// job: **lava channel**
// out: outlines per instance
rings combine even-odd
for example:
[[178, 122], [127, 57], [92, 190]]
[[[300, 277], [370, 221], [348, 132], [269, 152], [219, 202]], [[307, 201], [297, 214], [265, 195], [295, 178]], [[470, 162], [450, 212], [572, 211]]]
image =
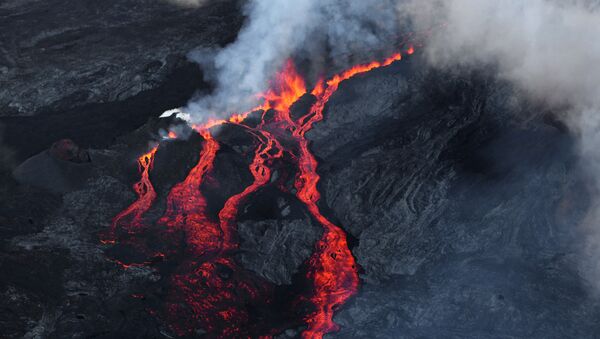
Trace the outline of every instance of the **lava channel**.
[[139, 172], [141, 173], [141, 179], [132, 186], [138, 197], [131, 205], [114, 217], [108, 231], [100, 236], [102, 244], [115, 244], [117, 235], [116, 234], [119, 227], [128, 232], [132, 232], [141, 228], [143, 224], [143, 215], [149, 210], [157, 196], [149, 177], [149, 173], [153, 166], [154, 156], [159, 146], [155, 146], [148, 152], [140, 156], [137, 160]]
[[[318, 122], [322, 120], [325, 106], [342, 81], [402, 59], [402, 54], [398, 53], [381, 62], [376, 61], [353, 67], [317, 84], [311, 93], [317, 99], [307, 114], [294, 121], [290, 114], [290, 106], [307, 93], [304, 80], [296, 71], [292, 62], [288, 62], [277, 76], [272, 88], [262, 95], [266, 102], [253, 110], [275, 111], [272, 121], [266, 122], [263, 117], [258, 127], [252, 128], [242, 124], [250, 112], [234, 114], [227, 120], [213, 120], [202, 126], [193, 126], [205, 139], [198, 163], [183, 181], [172, 188], [167, 198], [167, 209], [157, 224], [166, 226], [167, 233], [183, 232], [185, 240], [184, 258], [171, 276], [171, 289], [167, 297], [166, 316], [175, 332], [180, 335], [188, 335], [199, 327], [216, 337], [248, 337], [250, 333], [258, 333], [252, 316], [243, 305], [269, 302], [268, 285], [236, 264], [232, 253], [238, 246], [236, 238], [236, 221], [240, 207], [248, 197], [270, 181], [272, 161], [282, 157], [285, 151], [290, 154], [298, 170], [294, 183], [297, 198], [304, 204], [314, 219], [322, 225], [324, 231], [307, 263], [307, 276], [312, 286], [310, 295], [299, 298], [311, 302], [315, 308], [304, 318], [308, 328], [302, 334], [304, 338], [321, 338], [325, 334], [339, 329], [333, 321], [334, 311], [357, 292], [359, 282], [356, 263], [348, 246], [345, 232], [322, 214], [318, 206], [320, 195], [317, 187], [320, 177], [317, 172], [318, 162], [310, 150], [305, 134]], [[246, 128], [259, 141], [249, 168], [254, 180], [250, 185], [228, 199], [218, 214], [218, 222], [208, 215], [206, 200], [200, 189], [204, 178], [212, 170], [219, 145], [209, 131], [210, 127], [226, 123], [236, 124]], [[114, 218], [106, 242], [110, 243], [118, 226], [127, 218], [132, 219], [126, 230], [142, 225], [142, 216], [151, 206], [157, 196], [148, 177], [156, 148], [138, 159], [142, 178], [134, 187], [139, 199]], [[406, 52], [410, 55], [415, 51], [412, 46]]]

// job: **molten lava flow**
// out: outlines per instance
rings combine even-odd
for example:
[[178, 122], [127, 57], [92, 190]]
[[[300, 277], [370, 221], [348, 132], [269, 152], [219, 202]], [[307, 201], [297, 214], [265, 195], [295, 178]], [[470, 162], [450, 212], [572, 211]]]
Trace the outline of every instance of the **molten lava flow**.
[[280, 158], [283, 154], [282, 148], [278, 141], [269, 133], [265, 131], [254, 132], [260, 143], [255, 152], [255, 156], [249, 168], [254, 180], [251, 185], [247, 187], [241, 192], [229, 198], [222, 209], [219, 213], [220, 224], [224, 235], [223, 239], [224, 249], [230, 249], [236, 246], [232, 239], [232, 231], [235, 227], [235, 221], [241, 203], [245, 201], [247, 197], [268, 183], [271, 177], [271, 169], [267, 166], [267, 162], [276, 158]]
[[[299, 133], [295, 133], [299, 140], [300, 149], [298, 159], [298, 163], [300, 172], [297, 176], [295, 183], [298, 198], [305, 204], [312, 215], [324, 228], [324, 234], [315, 247], [316, 251], [309, 260], [309, 267], [308, 276], [313, 282], [313, 294], [310, 299], [317, 309], [307, 318], [308, 328], [303, 334], [303, 338], [320, 338], [326, 333], [337, 330], [337, 325], [332, 321], [334, 309], [344, 304], [358, 289], [358, 277], [356, 263], [348, 247], [345, 232], [325, 218], [319, 210], [317, 203], [320, 198], [317, 185], [320, 178], [316, 171], [318, 163], [308, 148], [308, 141]], [[296, 132], [304, 130], [300, 128]]]
[[293, 63], [290, 59], [285, 65], [283, 71], [277, 74], [272, 88], [263, 95], [266, 103], [262, 106], [265, 110], [271, 108], [275, 110], [279, 115], [280, 119], [289, 119], [289, 109], [298, 99], [306, 93], [306, 89], [304, 79], [297, 73]]
[[[321, 338], [326, 333], [337, 330], [337, 326], [333, 321], [333, 315], [334, 309], [345, 303], [358, 289], [358, 276], [355, 260], [347, 245], [346, 235], [342, 229], [332, 223], [321, 214], [317, 205], [320, 198], [320, 194], [317, 187], [320, 177], [316, 172], [318, 164], [308, 147], [308, 140], [303, 135], [312, 128], [313, 124], [323, 119], [323, 112], [325, 105], [333, 94], [338, 88], [340, 83], [358, 74], [365, 73], [377, 68], [387, 66], [394, 62], [402, 59], [402, 53], [397, 53], [381, 62], [376, 61], [363, 65], [359, 65], [334, 76], [326, 82], [327, 86], [324, 90], [320, 81], [312, 92], [316, 99], [308, 114], [298, 119], [297, 126], [293, 134], [299, 145], [298, 163], [299, 171], [295, 183], [298, 198], [305, 204], [310, 212], [324, 227], [324, 234], [317, 244], [315, 252], [309, 261], [309, 269], [308, 276], [313, 282], [313, 294], [310, 299], [317, 309], [307, 317], [308, 328], [302, 335], [306, 338]], [[412, 46], [408, 53], [412, 54]]]
[[201, 133], [205, 140], [198, 163], [190, 172], [184, 181], [172, 188], [167, 198], [167, 209], [164, 215], [158, 222], [171, 228], [183, 230], [187, 237], [188, 245], [193, 246], [197, 252], [203, 252], [214, 251], [218, 249], [221, 236], [221, 232], [218, 226], [207, 218], [206, 213], [206, 201], [200, 190], [200, 186], [204, 177], [212, 168], [216, 154], [219, 149], [219, 143], [213, 138], [208, 130], [202, 130]]
[[198, 164], [183, 182], [174, 187], [169, 194], [167, 212], [161, 221], [170, 227], [185, 229], [187, 249], [186, 258], [180, 265], [171, 279], [172, 289], [167, 300], [167, 315], [174, 331], [181, 335], [186, 335], [200, 324], [202, 329], [220, 338], [248, 337], [251, 317], [244, 305], [261, 302], [267, 299], [264, 285], [236, 264], [229, 250], [238, 246], [232, 237], [236, 227], [235, 222], [239, 207], [248, 195], [267, 183], [270, 178], [270, 170], [266, 164], [268, 160], [281, 155], [281, 148], [276, 140], [264, 131], [252, 131], [259, 139], [260, 143], [250, 168], [255, 181], [241, 192], [229, 198], [219, 214], [219, 223], [214, 222], [209, 216], [206, 207], [206, 202], [200, 190], [203, 179], [212, 168], [219, 147], [217, 141], [213, 139], [204, 125], [195, 127], [206, 139]]
[[[236, 264], [229, 251], [238, 246], [233, 236], [237, 227], [236, 220], [241, 205], [250, 195], [268, 183], [271, 177], [270, 161], [279, 158], [283, 155], [283, 148], [274, 136], [267, 131], [261, 129], [265, 123], [263, 119], [257, 129], [246, 127], [257, 139], [259, 143], [249, 169], [254, 179], [252, 183], [237, 194], [230, 197], [225, 203], [218, 215], [222, 238], [218, 252], [202, 261], [188, 261], [182, 272], [193, 272], [174, 276], [173, 282], [178, 292], [173, 299], [177, 300], [177, 295], [184, 294], [187, 305], [192, 309], [192, 319], [202, 323], [204, 329], [222, 338], [243, 337], [248, 334], [242, 327], [249, 322], [250, 315], [243, 305], [265, 298], [266, 293], [263, 284]], [[261, 108], [266, 109], [272, 106], [289, 113], [289, 107], [304, 93], [303, 80], [297, 76], [289, 83], [268, 94], [268, 100]], [[250, 112], [234, 115], [228, 121], [234, 124], [240, 124]], [[185, 310], [178, 309], [182, 303], [172, 302], [169, 312], [180, 315], [185, 314]], [[202, 128], [220, 123], [212, 121]], [[179, 328], [179, 334], [187, 333]], [[287, 67], [294, 67], [291, 63]], [[183, 327], [190, 328], [189, 324]], [[214, 161], [213, 155], [210, 161]]]
[[[397, 53], [386, 59], [356, 66], [335, 75], [326, 81], [319, 81], [311, 93], [316, 100], [307, 113], [294, 122], [289, 108], [307, 92], [304, 80], [296, 71], [293, 63], [289, 60], [273, 82], [270, 90], [260, 96], [265, 100], [263, 104], [245, 113], [231, 115], [228, 119], [214, 120], [193, 127], [204, 139], [199, 161], [182, 182], [174, 186], [168, 194], [166, 211], [157, 224], [166, 226], [168, 234], [183, 233], [185, 242], [181, 247], [185, 255], [171, 275], [171, 289], [168, 294], [166, 310], [172, 329], [180, 335], [188, 335], [200, 325], [209, 335], [224, 338], [257, 336], [254, 334], [275, 333], [274, 329], [257, 329], [248, 305], [265, 304], [269, 294], [266, 283], [244, 269], [235, 262], [233, 254], [238, 245], [236, 238], [236, 221], [240, 208], [250, 195], [269, 183], [275, 160], [290, 161], [298, 168], [294, 183], [297, 197], [305, 206], [314, 219], [322, 225], [324, 232], [307, 264], [307, 275], [312, 287], [309, 296], [300, 296], [301, 300], [308, 300], [315, 307], [304, 319], [308, 327], [302, 334], [304, 338], [321, 338], [325, 334], [336, 330], [338, 326], [333, 321], [334, 311], [357, 292], [359, 281], [355, 259], [349, 249], [344, 231], [325, 217], [319, 209], [320, 194], [318, 188], [320, 177], [317, 172], [318, 162], [310, 150], [305, 134], [322, 119], [325, 106], [342, 81], [402, 59], [402, 53]], [[214, 166], [215, 159], [220, 147], [209, 131], [211, 127], [224, 124], [240, 125], [257, 138], [258, 143], [249, 169], [254, 181], [239, 193], [229, 197], [215, 219], [207, 209], [207, 202], [201, 191], [202, 183]], [[113, 240], [115, 230], [124, 218], [132, 218], [129, 228], [142, 225], [142, 216], [157, 197], [149, 178], [156, 147], [138, 160], [142, 177], [134, 187], [139, 197], [135, 203], [115, 217], [111, 228]], [[243, 124], [251, 111], [263, 110], [261, 122], [255, 129]], [[270, 120], [266, 121], [267, 110], [275, 112]], [[408, 46], [406, 55], [414, 54], [414, 47]], [[177, 138], [174, 133], [169, 132], [168, 138]], [[290, 155], [289, 159], [283, 157], [284, 153]]]
[[174, 331], [181, 335], [186, 335], [200, 324], [204, 330], [219, 334], [219, 338], [238, 335], [239, 325], [247, 321], [248, 315], [238, 307], [239, 297], [234, 294], [237, 289], [236, 280], [227, 278], [228, 272], [235, 272], [236, 268], [231, 258], [218, 256], [222, 249], [222, 241], [224, 234], [218, 224], [209, 218], [206, 208], [206, 201], [200, 188], [204, 178], [213, 167], [219, 145], [207, 129], [197, 128], [205, 140], [198, 163], [190, 172], [184, 181], [173, 187], [167, 198], [167, 209], [164, 216], [158, 221], [173, 230], [183, 230], [185, 235], [186, 258], [179, 266], [171, 278], [171, 290], [167, 299], [167, 316]]
[[138, 197], [139, 198], [127, 208], [118, 214], [113, 220], [109, 230], [106, 235], [102, 237], [101, 242], [106, 243], [115, 243], [117, 227], [124, 222], [127, 218], [130, 222], [122, 225], [124, 230], [131, 231], [142, 226], [142, 216], [149, 209], [156, 198], [156, 193], [152, 184], [149, 178], [149, 173], [152, 168], [155, 154], [159, 146], [155, 146], [148, 152], [139, 157], [137, 161], [139, 170], [141, 174], [141, 179], [132, 186]]
[[260, 144], [256, 150], [254, 158], [249, 168], [255, 180], [241, 192], [229, 198], [225, 203], [218, 215], [222, 234], [219, 252], [201, 259], [187, 261], [185, 265], [181, 271], [186, 273], [178, 274], [173, 279], [177, 291], [174, 295], [173, 301], [168, 312], [178, 315], [176, 323], [187, 313], [180, 309], [182, 302], [178, 298], [181, 294], [185, 296], [183, 301], [192, 311], [188, 317], [193, 321], [177, 329], [180, 334], [187, 334], [185, 328], [193, 328], [193, 322], [201, 323], [204, 329], [220, 338], [250, 337], [248, 331], [250, 315], [245, 306], [259, 301], [264, 303], [267, 297], [264, 285], [253, 276], [237, 265], [230, 250], [237, 248], [237, 243], [234, 239], [234, 234], [237, 227], [235, 221], [240, 206], [247, 198], [251, 194], [269, 182], [271, 175], [267, 162], [282, 155], [282, 149], [278, 142], [266, 132], [262, 131], [253, 132], [259, 139]]
[[358, 74], [365, 73], [377, 68], [379, 68], [383, 66], [387, 66], [394, 62], [402, 59], [402, 53], [396, 53], [382, 62], [376, 61], [371, 62], [367, 64], [359, 65], [353, 67], [339, 74], [334, 75], [331, 79], [326, 82], [328, 86], [334, 88], [331, 93], [335, 92], [340, 82], [348, 79]]
[[312, 295], [309, 299], [316, 308], [306, 319], [309, 328], [302, 334], [306, 338], [320, 338], [324, 334], [338, 329], [332, 320], [334, 308], [343, 304], [358, 289], [358, 276], [354, 259], [347, 245], [345, 233], [321, 214], [317, 205], [320, 196], [316, 186], [319, 180], [316, 170], [318, 163], [308, 148], [308, 141], [304, 135], [314, 123], [321, 120], [324, 106], [331, 96], [337, 89], [340, 82], [353, 76], [389, 64], [401, 58], [400, 53], [382, 63], [378, 62], [358, 66], [335, 76], [327, 82], [326, 89], [320, 81], [311, 93], [318, 98], [309, 113], [296, 122], [290, 116], [290, 106], [306, 93], [304, 81], [297, 73], [292, 62], [287, 62], [283, 71], [278, 75], [273, 89], [264, 96], [270, 106], [276, 110], [275, 120], [281, 123], [268, 128], [276, 128], [277, 136], [283, 136], [290, 131], [296, 146], [289, 146], [286, 150], [294, 155], [297, 162], [298, 174], [295, 183], [297, 197], [304, 203], [311, 214], [324, 227], [324, 234], [317, 244], [315, 253], [309, 260], [309, 270], [307, 274], [313, 285]]

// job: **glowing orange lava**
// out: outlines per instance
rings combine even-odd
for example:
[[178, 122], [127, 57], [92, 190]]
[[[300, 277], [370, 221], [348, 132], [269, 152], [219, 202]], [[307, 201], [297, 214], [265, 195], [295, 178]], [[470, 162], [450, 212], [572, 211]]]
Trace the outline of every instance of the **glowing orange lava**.
[[254, 158], [249, 168], [254, 180], [251, 185], [247, 187], [241, 192], [231, 197], [227, 200], [219, 214], [220, 224], [224, 234], [223, 239], [224, 246], [230, 249], [236, 245], [232, 240], [232, 229], [236, 228], [235, 223], [238, 211], [241, 204], [251, 194], [268, 183], [271, 177], [271, 170], [268, 166], [268, 162], [274, 159], [279, 158], [283, 155], [282, 147], [276, 139], [269, 133], [265, 131], [258, 131], [253, 132], [259, 140], [259, 145], [256, 150]]
[[280, 114], [283, 114], [283, 118], [289, 114], [290, 107], [302, 96], [306, 93], [306, 88], [304, 80], [296, 71], [293, 62], [290, 60], [286, 62], [282, 71], [276, 75], [275, 81], [273, 83], [272, 88], [263, 95], [266, 102], [262, 107], [265, 109], [271, 108], [275, 110]]
[[201, 252], [213, 251], [218, 249], [222, 233], [219, 228], [215, 223], [210, 221], [206, 214], [206, 201], [200, 190], [200, 186], [205, 176], [212, 168], [216, 154], [219, 149], [219, 144], [210, 134], [209, 130], [204, 130], [201, 134], [205, 140], [199, 160], [197, 164], [190, 172], [184, 181], [172, 188], [167, 198], [167, 210], [159, 222], [171, 228], [183, 230], [186, 234], [189, 245], [195, 247], [196, 251]]
[[[346, 235], [343, 230], [331, 222], [321, 214], [317, 204], [320, 198], [320, 194], [317, 187], [320, 177], [317, 173], [317, 161], [310, 151], [308, 141], [305, 137], [305, 133], [311, 129], [314, 123], [322, 120], [324, 107], [338, 87], [341, 82], [359, 74], [368, 72], [374, 69], [386, 66], [402, 59], [402, 55], [397, 53], [381, 62], [376, 61], [366, 64], [355, 66], [339, 74], [334, 75], [330, 80], [326, 81], [327, 87], [323, 89], [323, 85], [320, 80], [311, 93], [316, 97], [316, 101], [307, 114], [296, 121], [292, 121], [289, 115], [289, 106], [285, 106], [279, 116], [287, 121], [288, 125], [292, 126], [292, 134], [298, 145], [296, 153], [297, 164], [299, 172], [295, 181], [296, 195], [306, 206], [311, 214], [324, 227], [324, 234], [315, 247], [315, 252], [309, 261], [307, 277], [313, 281], [313, 293], [310, 299], [317, 309], [306, 318], [308, 329], [302, 333], [304, 338], [321, 338], [324, 334], [337, 330], [337, 326], [333, 321], [334, 309], [342, 305], [357, 291], [359, 281], [355, 260], [347, 245]], [[303, 88], [303, 83], [296, 79], [301, 78], [296, 72], [292, 64], [288, 62], [282, 74], [278, 77], [281, 88]], [[284, 83], [290, 79], [292, 84]]]
[[101, 242], [108, 244], [116, 242], [116, 232], [119, 225], [126, 231], [131, 232], [133, 229], [141, 227], [143, 223], [142, 216], [149, 209], [156, 198], [156, 193], [149, 177], [149, 173], [153, 166], [154, 156], [159, 146], [155, 146], [148, 152], [140, 156], [137, 160], [139, 170], [141, 174], [141, 179], [132, 186], [138, 197], [139, 198], [114, 218], [108, 231], [105, 235], [101, 237]]
[[[306, 277], [311, 283], [310, 294], [297, 297], [311, 303], [314, 308], [303, 317], [307, 328], [301, 335], [305, 338], [322, 338], [324, 334], [337, 330], [338, 326], [333, 321], [334, 311], [348, 301], [358, 290], [359, 280], [356, 263], [348, 246], [345, 232], [322, 214], [318, 205], [320, 198], [318, 187], [320, 177], [317, 172], [318, 162], [312, 153], [305, 135], [314, 125], [322, 120], [326, 104], [337, 90], [341, 82], [355, 76], [402, 60], [402, 53], [397, 53], [384, 60], [355, 66], [316, 84], [310, 93], [316, 100], [305, 115], [296, 120], [291, 117], [290, 107], [307, 93], [305, 82], [296, 70], [292, 61], [286, 62], [281, 72], [277, 74], [269, 90], [260, 96], [265, 103], [247, 112], [232, 114], [229, 118], [210, 120], [204, 124], [191, 127], [205, 139], [198, 162], [183, 181], [174, 186], [167, 196], [165, 214], [157, 221], [171, 233], [181, 232], [184, 236], [185, 257], [170, 275], [171, 289], [167, 296], [166, 315], [177, 335], [188, 335], [200, 325], [213, 338], [250, 337], [250, 333], [261, 332], [255, 328], [251, 331], [246, 328], [254, 326], [247, 306], [267, 299], [266, 283], [236, 264], [233, 254], [238, 247], [236, 236], [238, 211], [251, 195], [270, 183], [272, 170], [277, 163], [287, 161], [293, 164], [297, 172], [293, 183], [298, 200], [303, 203], [310, 214], [323, 228], [323, 234], [316, 244], [314, 252], [308, 261]], [[210, 132], [210, 128], [225, 124], [238, 125], [255, 137], [257, 144], [249, 170], [253, 178], [252, 183], [225, 201], [217, 216], [210, 215], [206, 199], [201, 190], [202, 183], [212, 170], [220, 145]], [[149, 174], [157, 147], [138, 159], [141, 175], [140, 181], [133, 186], [139, 199], [114, 218], [106, 243], [114, 242], [114, 232], [120, 226], [126, 230], [141, 227], [143, 214], [149, 209], [156, 198], [156, 194], [149, 179]], [[252, 111], [263, 110], [261, 122], [256, 128], [243, 124]], [[267, 122], [264, 113], [271, 109], [274, 113]], [[407, 56], [415, 53], [412, 44], [406, 51]], [[176, 134], [169, 131], [168, 138], [177, 138]], [[263, 333], [276, 333], [277, 329], [271, 329]], [[126, 218], [130, 224], [123, 223]]]
[[[185, 234], [186, 258], [179, 266], [171, 278], [171, 290], [167, 298], [166, 315], [174, 331], [180, 335], [189, 335], [191, 330], [201, 325], [203, 329], [223, 338], [242, 336], [244, 324], [248, 321], [248, 314], [240, 305], [259, 295], [258, 289], [248, 282], [245, 276], [239, 274], [240, 270], [231, 257], [222, 253], [229, 245], [229, 230], [210, 218], [206, 210], [206, 201], [200, 188], [205, 177], [212, 170], [219, 145], [207, 129], [199, 129], [199, 133], [203, 136], [205, 140], [198, 163], [190, 172], [184, 181], [174, 187], [167, 198], [167, 211], [159, 221], [170, 228], [183, 230]], [[224, 272], [232, 272], [233, 277], [226, 276]]]

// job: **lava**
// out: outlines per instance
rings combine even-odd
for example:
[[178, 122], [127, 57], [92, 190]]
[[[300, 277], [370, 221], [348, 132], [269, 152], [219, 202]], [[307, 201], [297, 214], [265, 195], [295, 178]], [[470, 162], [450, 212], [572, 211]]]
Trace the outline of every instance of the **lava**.
[[268, 183], [271, 177], [271, 171], [267, 163], [273, 159], [280, 158], [283, 154], [282, 148], [278, 141], [269, 133], [265, 131], [252, 132], [258, 137], [260, 143], [255, 152], [255, 155], [249, 169], [254, 178], [254, 180], [251, 185], [247, 187], [241, 192], [231, 197], [227, 200], [219, 214], [220, 225], [223, 232], [223, 243], [229, 249], [235, 246], [232, 240], [232, 234], [231, 230], [236, 227], [235, 222], [239, 208], [242, 202], [251, 194]]
[[[224, 239], [229, 238], [220, 225], [208, 216], [206, 209], [206, 200], [200, 189], [204, 178], [212, 170], [219, 145], [207, 129], [197, 129], [205, 139], [198, 163], [190, 172], [183, 182], [176, 185], [170, 192], [167, 198], [167, 209], [164, 216], [158, 221], [174, 231], [182, 230], [185, 235], [185, 260], [180, 264], [171, 278], [171, 290], [167, 298], [166, 315], [174, 331], [180, 335], [186, 335], [200, 324], [204, 330], [215, 333], [220, 337], [234, 337], [240, 335], [242, 326], [248, 321], [248, 313], [238, 306], [257, 294], [257, 290], [247, 283], [245, 277], [238, 278], [228, 276], [232, 274], [237, 275], [239, 270], [231, 257], [220, 255], [224, 247]], [[243, 290], [246, 290], [245, 296], [241, 296]]]
[[[225, 203], [218, 215], [220, 229], [222, 233], [219, 252], [202, 262], [190, 261], [195, 267], [185, 268], [184, 272], [193, 272], [189, 274], [176, 276], [174, 280], [180, 291], [183, 291], [188, 305], [193, 308], [192, 317], [202, 323], [205, 329], [214, 333], [220, 338], [241, 337], [249, 337], [249, 333], [242, 328], [249, 327], [249, 320], [251, 316], [244, 306], [259, 301], [264, 302], [269, 297], [264, 284], [236, 264], [230, 251], [237, 247], [237, 243], [234, 239], [234, 233], [237, 228], [236, 219], [240, 205], [246, 200], [248, 196], [268, 183], [271, 177], [271, 171], [267, 164], [270, 160], [281, 157], [282, 149], [278, 142], [266, 131], [251, 131], [260, 141], [249, 169], [255, 180], [241, 192], [230, 197]], [[177, 308], [180, 303], [174, 303]], [[175, 309], [170, 309], [178, 314]]]
[[[297, 169], [293, 184], [296, 196], [312, 216], [323, 228], [323, 236], [316, 242], [314, 252], [307, 262], [306, 278], [311, 286], [309, 294], [298, 296], [299, 301], [308, 301], [314, 307], [303, 317], [307, 328], [301, 335], [305, 338], [322, 338], [324, 334], [337, 330], [338, 326], [333, 321], [334, 311], [348, 301], [358, 290], [359, 280], [356, 263], [348, 246], [345, 232], [321, 213], [319, 206], [320, 194], [317, 187], [321, 176], [317, 173], [318, 161], [312, 153], [305, 135], [315, 124], [322, 120], [326, 104], [337, 90], [341, 82], [355, 76], [402, 60], [402, 53], [397, 53], [384, 60], [358, 65], [334, 75], [326, 81], [318, 81], [310, 93], [316, 100], [306, 114], [294, 121], [289, 108], [303, 96], [308, 94], [304, 79], [296, 70], [292, 61], [286, 62], [281, 72], [277, 74], [269, 90], [260, 95], [264, 103], [247, 112], [231, 114], [228, 119], [214, 119], [192, 128], [204, 138], [198, 162], [183, 181], [174, 186], [167, 196], [165, 212], [157, 223], [166, 229], [167, 234], [183, 234], [184, 241], [181, 251], [184, 255], [178, 262], [177, 268], [170, 273], [170, 288], [167, 298], [165, 313], [173, 331], [180, 335], [188, 335], [199, 326], [210, 334], [221, 338], [254, 336], [258, 333], [272, 335], [277, 329], [266, 330], [255, 324], [256, 320], [248, 310], [248, 305], [269, 303], [269, 284], [239, 266], [234, 259], [234, 253], [237, 248], [237, 219], [240, 209], [250, 196], [270, 183], [272, 170], [280, 162], [289, 161]], [[202, 183], [212, 170], [220, 145], [210, 132], [210, 128], [225, 124], [238, 125], [255, 138], [256, 146], [253, 159], [248, 168], [253, 178], [252, 182], [238, 193], [228, 198], [216, 216], [208, 211], [206, 199], [201, 190]], [[141, 227], [144, 221], [142, 217], [157, 197], [149, 178], [156, 147], [138, 159], [141, 175], [140, 181], [133, 186], [139, 199], [113, 219], [108, 244], [114, 237], [115, 230], [120, 226], [127, 230]], [[264, 111], [258, 127], [249, 127], [244, 123], [252, 111]], [[405, 52], [408, 56], [415, 52], [411, 44]], [[169, 132], [168, 138], [176, 138], [175, 133]], [[266, 119], [266, 111], [275, 113]], [[165, 237], [165, 241], [171, 241], [174, 237]], [[161, 253], [162, 258], [170, 256]]]
[[[230, 251], [237, 247], [233, 234], [237, 226], [235, 222], [239, 207], [249, 195], [270, 181], [270, 169], [267, 165], [268, 160], [282, 156], [282, 147], [268, 132], [248, 129], [257, 137], [259, 144], [249, 169], [254, 178], [253, 183], [241, 192], [229, 198], [218, 215], [218, 223], [209, 218], [206, 208], [206, 201], [200, 190], [203, 179], [213, 168], [216, 154], [219, 148], [218, 143], [211, 135], [206, 125], [195, 127], [205, 137], [205, 143], [198, 163], [183, 182], [175, 186], [169, 194], [167, 211], [160, 221], [169, 227], [182, 228], [186, 232], [187, 258], [178, 268], [171, 280], [173, 289], [168, 298], [167, 313], [174, 330], [181, 335], [189, 334], [189, 330], [201, 324], [203, 329], [223, 338], [234, 337], [242, 337], [249, 334], [243, 329], [249, 327], [250, 314], [242, 305], [251, 304], [257, 300], [262, 301], [267, 298], [263, 284], [236, 264]], [[229, 123], [237, 123], [235, 118]]]
[[320, 176], [316, 173], [317, 161], [308, 149], [308, 142], [303, 138], [300, 142], [300, 155], [298, 159], [300, 171], [295, 182], [295, 186], [297, 190], [297, 197], [305, 204], [312, 215], [324, 228], [324, 234], [315, 247], [316, 251], [309, 260], [309, 270], [307, 275], [313, 282], [314, 291], [310, 299], [317, 309], [307, 317], [308, 328], [302, 335], [306, 338], [320, 338], [326, 333], [337, 330], [337, 326], [332, 321], [334, 309], [345, 303], [349, 297], [355, 294], [358, 288], [358, 275], [355, 260], [348, 247], [345, 233], [342, 229], [335, 225], [322, 215], [317, 205], [320, 195], [317, 189], [317, 184]]
[[183, 182], [178, 184], [172, 188], [167, 198], [167, 208], [165, 213], [161, 219], [159, 219], [159, 224], [163, 224], [173, 229], [185, 231], [189, 246], [195, 247], [195, 252], [205, 252], [217, 250], [220, 242], [221, 232], [218, 226], [207, 218], [206, 211], [206, 201], [200, 190], [200, 186], [206, 174], [212, 169], [216, 154], [220, 147], [218, 142], [213, 138], [208, 130], [202, 130], [201, 134], [205, 140], [197, 165], [193, 167]]
[[263, 95], [262, 96], [266, 102], [262, 107], [264, 109], [272, 108], [280, 114], [284, 115], [289, 114], [290, 107], [302, 96], [306, 93], [306, 88], [304, 79], [296, 72], [295, 67], [292, 61], [288, 60], [285, 64], [283, 70], [277, 74], [274, 82], [272, 88]]
[[[136, 228], [140, 228], [143, 224], [142, 216], [149, 209], [156, 198], [156, 193], [149, 177], [149, 173], [153, 166], [154, 156], [159, 146], [155, 146], [148, 152], [140, 156], [137, 160], [139, 170], [141, 174], [141, 179], [132, 186], [138, 197], [139, 198], [114, 218], [108, 231], [101, 239], [103, 243], [107, 244], [116, 242], [116, 234], [117, 228], [121, 225], [123, 229], [129, 232]], [[127, 220], [130, 222], [123, 222]]]
[[321, 214], [317, 205], [320, 196], [317, 187], [319, 177], [316, 171], [318, 164], [308, 147], [308, 140], [303, 136], [312, 126], [314, 122], [321, 120], [324, 106], [336, 89], [340, 82], [352, 76], [382, 66], [379, 62], [358, 66], [339, 75], [327, 82], [328, 87], [324, 89], [320, 81], [311, 93], [318, 99], [307, 115], [301, 118], [297, 122], [293, 121], [289, 113], [290, 106], [306, 93], [304, 81], [296, 71], [293, 63], [289, 60], [282, 71], [277, 77], [274, 88], [264, 96], [277, 112], [276, 119], [280, 121], [278, 135], [284, 134], [288, 131], [292, 131], [292, 137], [296, 143], [295, 147], [286, 150], [294, 155], [298, 172], [294, 185], [297, 191], [296, 196], [304, 203], [311, 214], [324, 228], [323, 236], [317, 243], [315, 254], [309, 260], [307, 276], [312, 282], [313, 288], [312, 295], [309, 299], [316, 309], [306, 319], [308, 328], [302, 335], [306, 338], [319, 338], [337, 328], [332, 319], [334, 308], [342, 304], [355, 293], [358, 287], [358, 276], [354, 259], [347, 245], [345, 233]]
[[326, 81], [327, 86], [324, 90], [320, 81], [312, 92], [316, 99], [308, 114], [298, 119], [293, 134], [299, 145], [298, 163], [299, 171], [295, 181], [296, 195], [306, 206], [315, 219], [324, 227], [324, 234], [315, 247], [315, 252], [309, 260], [307, 277], [313, 281], [313, 294], [310, 299], [317, 309], [306, 318], [308, 328], [303, 334], [303, 338], [321, 338], [324, 334], [337, 330], [338, 326], [333, 321], [334, 310], [345, 303], [357, 290], [359, 281], [355, 259], [349, 249], [345, 232], [321, 214], [317, 204], [320, 198], [320, 194], [317, 187], [320, 177], [317, 172], [318, 162], [309, 149], [308, 141], [304, 135], [317, 122], [323, 120], [323, 112], [326, 104], [338, 88], [341, 82], [361, 73], [365, 73], [377, 68], [387, 66], [402, 59], [402, 53], [397, 53], [381, 62], [375, 61], [367, 64], [355, 66], [339, 74]]

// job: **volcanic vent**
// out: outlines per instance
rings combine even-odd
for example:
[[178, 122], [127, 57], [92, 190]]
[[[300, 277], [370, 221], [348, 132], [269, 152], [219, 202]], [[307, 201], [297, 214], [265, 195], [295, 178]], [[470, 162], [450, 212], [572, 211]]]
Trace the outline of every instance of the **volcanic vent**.
[[[166, 210], [158, 219], [147, 216], [158, 196], [151, 180], [154, 159], [164, 149], [158, 144], [137, 159], [141, 179], [133, 187], [139, 198], [115, 217], [109, 230], [101, 234], [101, 242], [115, 247], [108, 253], [125, 269], [134, 266], [150, 266], [169, 277], [164, 304], [155, 306], [150, 312], [163, 320], [174, 333], [184, 336], [201, 331], [215, 337], [271, 337], [290, 327], [300, 327], [304, 338], [319, 338], [340, 328], [333, 321], [334, 312], [358, 291], [359, 286], [358, 267], [348, 245], [347, 236], [342, 227], [331, 221], [320, 208], [318, 162], [305, 135], [323, 119], [327, 103], [342, 82], [356, 75], [390, 65], [415, 51], [410, 44], [385, 60], [358, 65], [320, 81], [309, 91], [291, 59], [277, 75], [268, 91], [260, 95], [264, 100], [263, 104], [248, 112], [236, 114], [225, 120], [213, 120], [201, 125], [192, 125], [193, 131], [203, 139], [197, 164], [190, 170], [185, 179], [171, 188], [166, 199]], [[240, 266], [235, 258], [239, 248], [237, 232], [237, 218], [246, 203], [258, 192], [270, 187], [295, 197], [323, 231], [311, 254], [291, 286], [277, 286]], [[250, 184], [228, 198], [215, 210], [210, 208], [211, 188], [205, 184], [211, 177], [216, 157], [221, 147], [216, 129], [235, 128], [252, 140], [252, 154], [248, 169], [252, 178]], [[299, 114], [291, 108], [301, 99], [312, 104]], [[165, 142], [178, 137], [174, 132], [169, 132]]]

